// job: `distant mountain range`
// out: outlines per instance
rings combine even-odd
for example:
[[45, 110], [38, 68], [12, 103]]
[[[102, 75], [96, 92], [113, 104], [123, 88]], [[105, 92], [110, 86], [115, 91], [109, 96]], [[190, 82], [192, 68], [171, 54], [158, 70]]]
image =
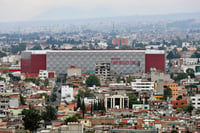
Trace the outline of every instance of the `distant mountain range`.
[[200, 20], [200, 13], [179, 13], [177, 14], [173, 14], [155, 15], [143, 15], [127, 16], [109, 17], [102, 18], [98, 18], [72, 19], [66, 20], [68, 19], [58, 20], [46, 20], [30, 21], [12, 22], [4, 23], [6, 22], [1, 22], [0, 24], [0, 28], [5, 28], [10, 27], [8, 28], [14, 27], [12, 28], [21, 27], [19, 28], [28, 27], [32, 27], [47, 26], [56, 25], [73, 24], [73, 25], [80, 24], [98, 23], [117, 22], [148, 22], [167, 21], [175, 21], [186, 20], [191, 19]]

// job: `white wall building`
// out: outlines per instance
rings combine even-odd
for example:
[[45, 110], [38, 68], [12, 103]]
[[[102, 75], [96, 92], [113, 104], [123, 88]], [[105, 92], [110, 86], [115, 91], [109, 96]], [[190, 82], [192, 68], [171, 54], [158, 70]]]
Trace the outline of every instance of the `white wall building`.
[[183, 64], [186, 65], [193, 65], [198, 64], [198, 62], [199, 58], [183, 58]]
[[135, 82], [131, 82], [131, 86], [133, 90], [138, 91], [149, 91], [154, 90], [154, 82], [146, 81], [142, 81], [142, 79], [136, 79], [136, 81]]
[[192, 105], [196, 108], [194, 109], [200, 109], [200, 94], [196, 94], [195, 96], [191, 96]]
[[10, 55], [12, 56], [7, 56], [2, 58], [2, 62], [7, 63], [13, 63], [20, 59], [20, 57], [15, 55]]
[[81, 67], [71, 66], [69, 68], [68, 66], [67, 73], [68, 77], [72, 76], [76, 76], [80, 77], [81, 75]]
[[5, 82], [4, 81], [0, 81], [0, 92], [2, 93], [5, 89]]
[[73, 88], [68, 86], [69, 85], [64, 85], [66, 86], [62, 86], [61, 89], [61, 99], [64, 99], [67, 103], [72, 102], [73, 99], [74, 101], [73, 92]]
[[130, 107], [129, 106], [129, 97], [125, 95], [124, 96], [120, 95], [114, 95], [110, 96], [106, 96], [105, 99], [105, 108], [108, 109], [122, 109]]
[[42, 80], [46, 80], [44, 79], [48, 78], [48, 71], [46, 70], [40, 70], [39, 73], [39, 78]]

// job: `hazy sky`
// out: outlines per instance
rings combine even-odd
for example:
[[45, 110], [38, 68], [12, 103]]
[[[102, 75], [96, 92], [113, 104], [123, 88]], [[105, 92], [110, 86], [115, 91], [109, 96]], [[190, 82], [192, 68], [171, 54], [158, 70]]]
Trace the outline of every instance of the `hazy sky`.
[[159, 14], [184, 13], [195, 12], [200, 12], [200, 0], [0, 0], [0, 22], [26, 21], [29, 20], [43, 20], [51, 19], [49, 20], [62, 19], [87, 18], [109, 17], [120, 16], [136, 15]]

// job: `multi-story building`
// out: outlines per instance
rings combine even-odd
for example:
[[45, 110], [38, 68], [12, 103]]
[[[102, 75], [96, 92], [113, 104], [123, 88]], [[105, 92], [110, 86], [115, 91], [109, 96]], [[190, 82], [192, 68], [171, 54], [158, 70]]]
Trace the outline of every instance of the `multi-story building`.
[[111, 96], [106, 96], [105, 99], [105, 108], [108, 109], [122, 109], [130, 107], [129, 106], [129, 100], [128, 96], [117, 95], [113, 95]]
[[176, 83], [164, 83], [164, 88], [166, 86], [170, 88], [172, 91], [172, 98], [177, 98], [178, 96], [178, 84]]
[[116, 50], [35, 50], [29, 51], [29, 50], [22, 52], [21, 59], [21, 72], [24, 73], [39, 73], [39, 70], [43, 70], [54, 71], [58, 74], [65, 74], [67, 68], [73, 65], [74, 66], [81, 67], [81, 70], [83, 73], [88, 72], [95, 72], [96, 68], [96, 64], [100, 62], [103, 63], [108, 63], [107, 66], [110, 65], [110, 72], [114, 72], [128, 74], [136, 72], [149, 72], [151, 67], [152, 68], [156, 68], [156, 70], [164, 72], [165, 70], [165, 52], [160, 50], [120, 50], [114, 49]]
[[66, 86], [62, 86], [61, 89], [61, 98], [65, 100], [65, 101], [69, 103], [70, 101], [71, 103], [73, 99], [74, 101], [73, 92], [73, 88], [68, 86], [69, 85], [64, 85]]
[[3, 117], [7, 117], [9, 113], [8, 108], [18, 108], [19, 106], [19, 93], [14, 93], [2, 92], [4, 93], [0, 93], [0, 115]]
[[189, 97], [191, 98], [192, 104], [195, 108], [196, 109], [200, 109], [200, 94], [197, 94], [194, 96]]
[[110, 63], [108, 63], [102, 62], [104, 63], [100, 62], [98, 63], [96, 63], [95, 74], [100, 76], [101, 79], [105, 80], [110, 77]]
[[43, 80], [48, 78], [48, 71], [46, 70], [40, 70], [39, 73], [39, 78]]
[[4, 81], [0, 81], [0, 91], [1, 93], [5, 91], [5, 82]]
[[124, 38], [116, 38], [112, 40], [112, 43], [115, 45], [121, 46], [126, 45], [130, 44], [129, 43], [128, 39]]
[[38, 75], [40, 79], [44, 80], [48, 78], [55, 78], [55, 72], [50, 71], [52, 72], [50, 72], [46, 70], [40, 70], [39, 73], [39, 75]]
[[154, 89], [154, 82], [148, 81], [142, 81], [142, 79], [137, 79], [133, 82], [131, 82], [131, 86], [133, 90], [138, 91], [153, 91]]
[[67, 68], [67, 75], [68, 77], [73, 76], [75, 76], [80, 77], [81, 75], [81, 67], [71, 66]]

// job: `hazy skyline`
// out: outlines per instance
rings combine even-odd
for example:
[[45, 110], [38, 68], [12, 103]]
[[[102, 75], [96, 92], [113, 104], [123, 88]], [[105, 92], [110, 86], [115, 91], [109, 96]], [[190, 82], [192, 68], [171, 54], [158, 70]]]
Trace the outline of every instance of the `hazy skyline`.
[[72, 19], [86, 18], [109, 17], [122, 16], [139, 15], [165, 14], [182, 13], [200, 12], [200, 7], [199, 9], [200, 1], [198, 0], [0, 0], [0, 22], [13, 22], [17, 21], [42, 20], [49, 20]]

